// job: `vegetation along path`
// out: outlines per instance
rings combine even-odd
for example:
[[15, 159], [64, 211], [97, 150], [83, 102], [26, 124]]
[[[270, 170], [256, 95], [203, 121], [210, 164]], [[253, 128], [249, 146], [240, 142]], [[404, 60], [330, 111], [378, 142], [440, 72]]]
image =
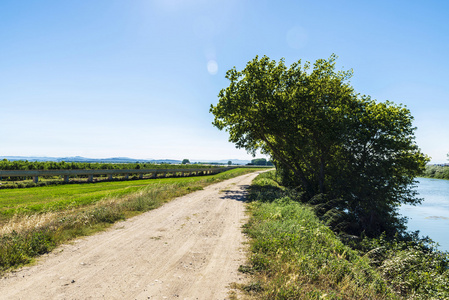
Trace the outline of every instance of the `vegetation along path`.
[[229, 283], [243, 281], [237, 270], [240, 265], [244, 263], [245, 255], [243, 247], [244, 237], [241, 231], [241, 225], [245, 222], [244, 199], [247, 187], [260, 172], [255, 172], [208, 186], [202, 190], [178, 198], [157, 209], [116, 224], [111, 229], [96, 235], [81, 239], [56, 249], [52, 253], [41, 258], [36, 265], [11, 273], [0, 280], [1, 299], [226, 299], [230, 294]]

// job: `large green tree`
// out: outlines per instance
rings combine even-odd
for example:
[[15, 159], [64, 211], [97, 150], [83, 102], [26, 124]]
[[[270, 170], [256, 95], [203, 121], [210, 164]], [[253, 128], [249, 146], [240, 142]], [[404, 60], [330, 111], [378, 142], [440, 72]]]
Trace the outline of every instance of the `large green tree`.
[[265, 56], [261, 58], [255, 57], [241, 72], [233, 68], [226, 73], [226, 78], [230, 80], [230, 85], [220, 91], [218, 104], [210, 109], [215, 116], [214, 125], [229, 132], [231, 142], [253, 154], [258, 150], [271, 156], [286, 183], [304, 190], [304, 200], [317, 205], [330, 222], [341, 225], [344, 230], [354, 233], [364, 232], [370, 235], [375, 235], [383, 231], [391, 232], [404, 227], [396, 212], [396, 207], [402, 203], [416, 204], [420, 202], [411, 188], [415, 177], [421, 173], [428, 159], [420, 151], [414, 141], [413, 117], [405, 107], [388, 102], [379, 103], [369, 97], [357, 94], [349, 83], [352, 71], [335, 71], [336, 56], [332, 55], [329, 59], [319, 59], [314, 64], [297, 62], [286, 68], [283, 59], [277, 63]]

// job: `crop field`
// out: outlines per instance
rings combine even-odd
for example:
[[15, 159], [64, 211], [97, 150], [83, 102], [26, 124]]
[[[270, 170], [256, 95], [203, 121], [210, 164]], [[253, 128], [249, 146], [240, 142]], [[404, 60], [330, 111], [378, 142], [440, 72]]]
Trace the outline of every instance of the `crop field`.
[[154, 185], [167, 184], [176, 182], [183, 183], [195, 182], [202, 178], [182, 178], [152, 179], [129, 181], [101, 182], [89, 184], [89, 183], [38, 187], [23, 189], [5, 189], [0, 192], [0, 213], [3, 218], [17, 213], [32, 212], [39, 212], [52, 211], [72, 208], [93, 203], [105, 197], [116, 197], [136, 192], [142, 188]]

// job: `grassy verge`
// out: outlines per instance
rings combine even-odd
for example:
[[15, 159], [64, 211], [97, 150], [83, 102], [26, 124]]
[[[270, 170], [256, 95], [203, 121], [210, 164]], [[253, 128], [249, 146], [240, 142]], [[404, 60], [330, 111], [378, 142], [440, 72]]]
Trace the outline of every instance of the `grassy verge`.
[[[7, 213], [3, 215], [3, 223], [0, 229], [0, 273], [31, 262], [34, 257], [50, 251], [58, 245], [76, 237], [89, 234], [105, 228], [117, 221], [153, 209], [174, 198], [203, 188], [204, 186], [254, 171], [256, 169], [244, 168], [239, 168], [215, 175], [198, 177], [176, 178], [121, 182], [109, 182], [86, 185], [70, 185], [34, 188], [19, 190], [5, 190], [0, 193], [0, 205]], [[10, 199], [2, 193], [9, 192]], [[14, 213], [9, 212], [14, 209]]]
[[250, 192], [250, 197], [253, 201], [249, 205], [251, 216], [249, 223], [245, 226], [245, 231], [251, 238], [251, 253], [248, 266], [241, 266], [241, 271], [252, 274], [253, 281], [242, 287], [252, 298], [261, 299], [395, 299], [396, 297], [381, 275], [371, 266], [368, 258], [360, 257], [357, 252], [344, 245], [331, 230], [320, 222], [311, 209], [291, 199], [270, 177], [270, 173], [264, 173], [255, 180]]
[[426, 238], [419, 238], [417, 232], [389, 239], [384, 235], [374, 239], [343, 235], [338, 237], [316, 217], [312, 208], [293, 200], [298, 198], [294, 193], [279, 186], [273, 178], [273, 173], [263, 173], [254, 181], [250, 191], [249, 209], [251, 216], [249, 223], [245, 227], [245, 232], [251, 237], [249, 265], [240, 267], [242, 272], [251, 274], [252, 282], [241, 287], [247, 294], [249, 298], [260, 299], [449, 299], [449, 252], [439, 252], [432, 241]]

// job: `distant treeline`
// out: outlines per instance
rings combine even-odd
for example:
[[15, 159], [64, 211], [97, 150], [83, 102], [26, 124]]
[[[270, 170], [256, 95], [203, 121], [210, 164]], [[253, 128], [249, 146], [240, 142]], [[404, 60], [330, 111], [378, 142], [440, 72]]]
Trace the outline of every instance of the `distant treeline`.
[[252, 159], [250, 164], [249, 162], [247, 165], [265, 166], [274, 166], [274, 164], [270, 161], [268, 161], [264, 158], [259, 158], [255, 159]]
[[449, 180], [449, 166], [445, 165], [446, 166], [436, 165], [427, 165], [425, 171], [423, 175], [423, 177], [441, 179], [445, 179]]
[[[11, 161], [4, 159], [0, 161], [0, 170], [76, 170], [85, 169], [89, 170], [114, 169], [167, 169], [180, 168], [180, 165], [164, 164], [138, 163], [101, 163], [67, 162], [55, 162], [51, 161], [45, 162], [41, 162], [17, 161]], [[198, 168], [198, 164], [192, 165], [184, 164], [181, 168]], [[201, 167], [216, 167], [212, 166], [202, 165]]]

